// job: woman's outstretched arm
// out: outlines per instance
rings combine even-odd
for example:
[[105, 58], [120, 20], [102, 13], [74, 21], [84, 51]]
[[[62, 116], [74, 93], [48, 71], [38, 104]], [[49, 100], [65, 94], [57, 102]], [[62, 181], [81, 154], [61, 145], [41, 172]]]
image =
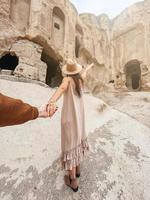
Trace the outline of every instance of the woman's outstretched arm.
[[94, 64], [93, 63], [91, 64], [83, 70], [82, 75], [81, 73], [81, 77], [83, 78], [83, 81], [86, 77], [88, 70], [94, 67]]
[[48, 109], [48, 113], [50, 117], [54, 111], [58, 110], [57, 109], [56, 103], [65, 91], [67, 90], [70, 80], [68, 77], [65, 77], [62, 82], [58, 89], [56, 91], [50, 99], [48, 103], [49, 103]]
[[58, 101], [58, 100], [67, 89], [70, 81], [70, 78], [66, 77], [64, 78], [63, 79], [63, 80], [61, 84], [51, 98], [50, 97], [49, 103], [53, 102], [51, 103], [55, 102], [54, 103]]

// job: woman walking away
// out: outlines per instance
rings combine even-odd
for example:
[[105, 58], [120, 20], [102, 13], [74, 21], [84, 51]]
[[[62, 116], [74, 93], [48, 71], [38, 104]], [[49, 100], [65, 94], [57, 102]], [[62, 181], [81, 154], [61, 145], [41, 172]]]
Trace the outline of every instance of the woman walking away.
[[[80, 162], [82, 161], [85, 151], [89, 149], [86, 132], [85, 131], [85, 123], [84, 112], [83, 95], [82, 91], [83, 85], [83, 78], [80, 74], [82, 70], [82, 66], [73, 61], [69, 59], [62, 69], [62, 73], [65, 75], [61, 84], [57, 90], [51, 98], [49, 102], [49, 108], [55, 108], [57, 100], [64, 94], [64, 98], [61, 117], [61, 151], [62, 149], [61, 158], [62, 168], [67, 171], [68, 171], [68, 175], [65, 175], [64, 178], [65, 184], [71, 188], [74, 192], [78, 192], [78, 184], [77, 179], [80, 175]], [[85, 75], [86, 71], [83, 74]]]

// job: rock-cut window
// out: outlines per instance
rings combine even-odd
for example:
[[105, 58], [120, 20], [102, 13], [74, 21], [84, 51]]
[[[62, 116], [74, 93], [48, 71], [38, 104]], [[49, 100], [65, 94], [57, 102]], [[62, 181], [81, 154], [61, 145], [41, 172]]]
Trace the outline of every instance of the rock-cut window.
[[60, 30], [60, 25], [58, 23], [54, 23], [54, 27], [59, 30]]

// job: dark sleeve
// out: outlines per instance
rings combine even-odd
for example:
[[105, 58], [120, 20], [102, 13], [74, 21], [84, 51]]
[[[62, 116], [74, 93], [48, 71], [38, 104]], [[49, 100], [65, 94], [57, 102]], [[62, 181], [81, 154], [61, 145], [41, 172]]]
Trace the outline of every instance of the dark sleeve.
[[21, 124], [27, 122], [27, 121], [36, 119], [38, 116], [38, 110], [37, 108], [25, 103], [20, 100], [8, 97], [0, 93], [0, 127], [14, 125]]

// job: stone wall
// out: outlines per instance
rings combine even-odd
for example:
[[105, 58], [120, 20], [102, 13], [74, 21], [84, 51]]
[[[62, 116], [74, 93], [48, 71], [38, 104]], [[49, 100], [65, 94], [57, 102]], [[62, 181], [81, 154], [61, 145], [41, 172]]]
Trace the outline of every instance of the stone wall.
[[[19, 57], [19, 63], [12, 73], [17, 76], [23, 76], [32, 79], [39, 80], [46, 83], [51, 86], [58, 85], [56, 80], [60, 80], [60, 74], [58, 78], [59, 66], [60, 63], [64, 63], [67, 58], [74, 58], [80, 63], [86, 67], [90, 63], [94, 62], [94, 68], [88, 73], [88, 77], [86, 82], [89, 89], [96, 93], [102, 90], [123, 89], [134, 89], [132, 83], [137, 82], [133, 85], [139, 85], [137, 89], [149, 89], [150, 75], [149, 71], [150, 63], [150, 0], [146, 0], [136, 4], [126, 9], [118, 16], [115, 19], [111, 20], [104, 14], [97, 16], [87, 13], [78, 15], [76, 8], [71, 4], [69, 0], [55, 0], [51, 1], [47, 0], [0, 0], [0, 31], [0, 60], [7, 53], [12, 53]], [[128, 64], [128, 68], [135, 68], [135, 59], [139, 65], [139, 73], [134, 73], [134, 70], [127, 70], [126, 67]]]
[[[127, 86], [129, 90], [134, 89], [133, 86], [135, 82], [139, 82], [139, 87], [136, 89], [147, 89], [148, 86], [145, 80], [150, 78], [150, 67], [149, 69], [150, 63], [150, 36], [149, 38], [150, 30], [150, 1], [144, 1], [135, 4], [125, 10], [117, 17], [113, 20], [112, 24], [111, 39], [111, 43], [113, 50], [113, 54], [111, 55], [111, 59], [113, 62], [112, 66], [113, 68], [113, 73], [116, 84], [116, 88], [122, 88], [125, 86]], [[135, 64], [135, 60], [137, 61], [136, 67], [137, 69], [139, 64], [139, 78], [134, 78], [136, 73]], [[131, 77], [128, 76], [128, 70], [126, 68], [127, 64], [130, 69]], [[130, 62], [130, 67], [129, 65]]]
[[18, 41], [12, 45], [10, 51], [17, 53], [16, 54], [19, 58], [19, 63], [14, 72], [15, 75], [24, 77], [31, 78], [34, 80], [38, 80], [44, 82], [46, 82], [45, 81], [47, 66], [45, 63], [40, 60], [41, 59], [42, 47], [37, 44], [27, 40], [20, 40]]

